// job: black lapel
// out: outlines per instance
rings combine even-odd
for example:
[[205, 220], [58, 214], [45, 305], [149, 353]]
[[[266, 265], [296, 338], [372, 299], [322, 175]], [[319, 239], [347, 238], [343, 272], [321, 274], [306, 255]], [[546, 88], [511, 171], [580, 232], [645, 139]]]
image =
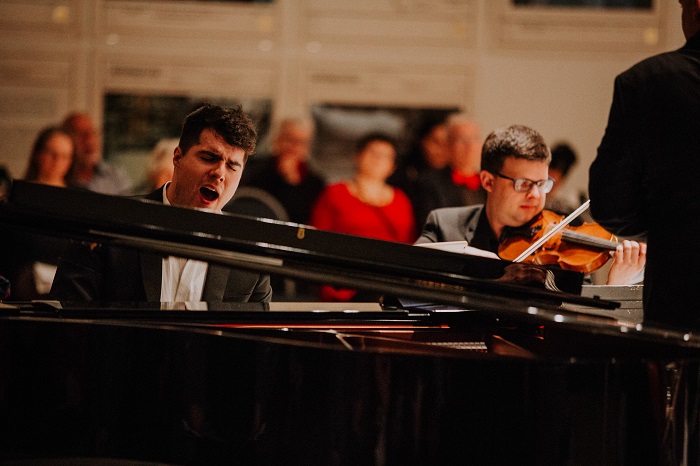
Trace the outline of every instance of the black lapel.
[[229, 268], [214, 264], [209, 264], [202, 294], [202, 301], [211, 302], [223, 302], [227, 283], [229, 278], [230, 272]]
[[144, 286], [146, 301], [149, 302], [159, 302], [161, 297], [162, 273], [162, 255], [141, 251], [139, 255], [142, 277], [142, 281]]

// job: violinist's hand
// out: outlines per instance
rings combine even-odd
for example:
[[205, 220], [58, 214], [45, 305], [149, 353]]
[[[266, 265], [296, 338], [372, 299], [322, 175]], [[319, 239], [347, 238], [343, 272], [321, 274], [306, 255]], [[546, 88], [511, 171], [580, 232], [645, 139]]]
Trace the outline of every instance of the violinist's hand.
[[645, 267], [646, 261], [647, 244], [634, 241], [625, 240], [619, 244], [613, 254], [613, 262], [609, 271], [608, 276], [607, 285], [628, 285], [635, 277], [640, 276]]

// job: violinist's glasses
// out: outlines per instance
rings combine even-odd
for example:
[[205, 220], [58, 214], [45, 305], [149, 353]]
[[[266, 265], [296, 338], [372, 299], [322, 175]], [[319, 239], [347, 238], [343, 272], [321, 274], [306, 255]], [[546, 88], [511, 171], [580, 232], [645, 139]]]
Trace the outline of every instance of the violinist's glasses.
[[541, 193], [546, 194], [552, 190], [554, 183], [554, 179], [550, 178], [536, 181], [525, 178], [512, 178], [504, 175], [499, 172], [494, 172], [495, 175], [502, 178], [507, 179], [512, 181], [516, 192], [523, 193], [529, 192], [535, 185]]

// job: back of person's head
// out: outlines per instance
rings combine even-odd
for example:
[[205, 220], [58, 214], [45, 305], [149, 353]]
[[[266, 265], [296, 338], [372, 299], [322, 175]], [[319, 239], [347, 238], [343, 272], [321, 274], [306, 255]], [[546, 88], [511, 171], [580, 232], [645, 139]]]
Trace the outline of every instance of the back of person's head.
[[71, 158], [73, 160], [75, 159], [76, 145], [72, 134], [66, 130], [63, 126], [50, 126], [42, 129], [38, 134], [33, 144], [25, 173], [24, 179], [28, 181], [36, 181], [40, 173], [39, 161], [39, 156], [46, 150], [48, 142], [54, 135], [59, 134], [64, 136], [70, 140], [73, 146]]
[[558, 143], [553, 146], [551, 150], [551, 160], [549, 168], [560, 172], [563, 177], [566, 177], [570, 170], [575, 164], [577, 160], [576, 154], [571, 146], [566, 143]]
[[392, 146], [396, 154], [397, 150], [397, 144], [395, 139], [391, 136], [385, 133], [379, 132], [373, 132], [367, 134], [358, 140], [355, 146], [355, 153], [358, 154], [364, 151], [371, 143], [379, 141], [380, 142], [384, 142]]
[[254, 123], [248, 115], [242, 111], [241, 107], [229, 108], [209, 104], [205, 104], [185, 117], [179, 141], [179, 145], [184, 155], [193, 146], [199, 143], [200, 134], [206, 129], [210, 129], [217, 133], [227, 144], [244, 150], [246, 159], [255, 152], [257, 134]]
[[541, 161], [549, 164], [551, 160], [551, 152], [541, 135], [533, 129], [522, 125], [514, 125], [494, 130], [489, 134], [484, 142], [482, 149], [481, 168], [492, 173], [500, 172], [506, 158], [511, 157], [533, 161]]

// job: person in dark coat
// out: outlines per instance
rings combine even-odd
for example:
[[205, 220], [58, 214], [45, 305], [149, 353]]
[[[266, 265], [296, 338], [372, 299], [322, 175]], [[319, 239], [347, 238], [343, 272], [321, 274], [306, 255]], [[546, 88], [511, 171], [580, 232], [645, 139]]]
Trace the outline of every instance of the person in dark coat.
[[623, 237], [646, 237], [649, 250], [644, 282], [645, 320], [687, 327], [700, 327], [700, 251], [688, 246], [695, 244], [700, 226], [700, 199], [697, 188], [700, 177], [700, 0], [681, 0], [683, 31], [687, 41], [681, 48], [645, 59], [616, 77], [608, 124], [589, 174], [589, 189], [592, 217], [607, 229]]

